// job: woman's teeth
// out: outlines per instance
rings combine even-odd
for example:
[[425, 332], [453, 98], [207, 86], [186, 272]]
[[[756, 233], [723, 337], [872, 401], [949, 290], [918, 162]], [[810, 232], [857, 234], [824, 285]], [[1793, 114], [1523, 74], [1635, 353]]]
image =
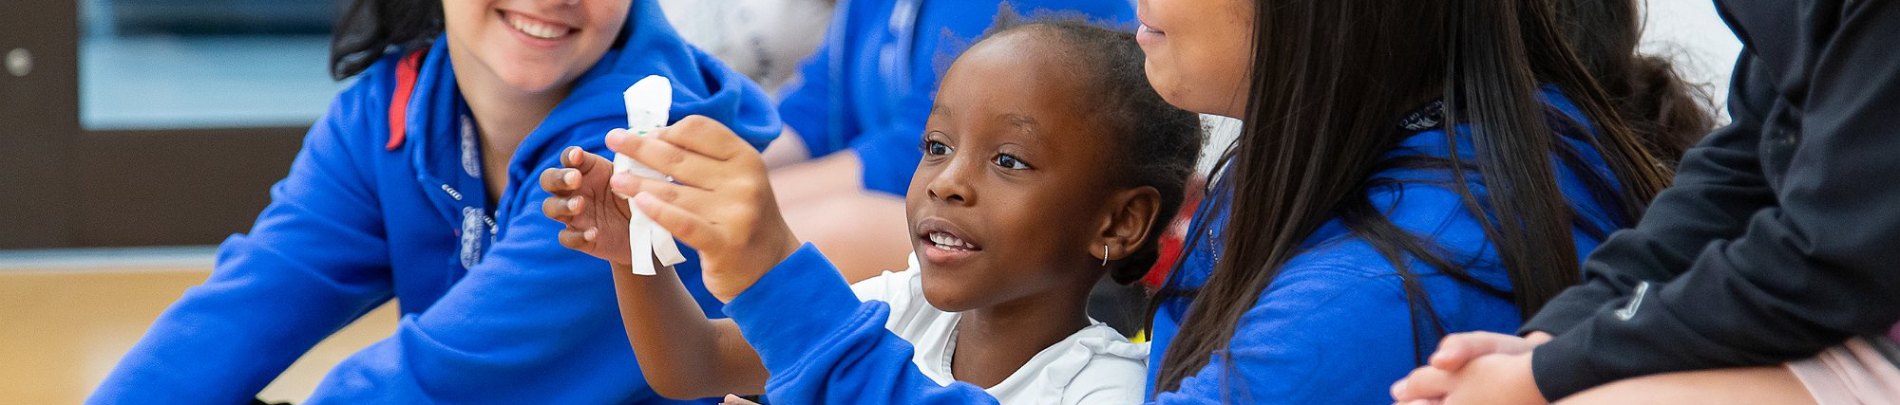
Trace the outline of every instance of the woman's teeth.
[[928, 233], [928, 239], [940, 249], [965, 251], [976, 250], [975, 246], [969, 243], [949, 234], [941, 232]]
[[519, 17], [510, 14], [507, 19], [508, 24], [519, 31], [532, 37], [543, 39], [556, 39], [566, 35], [572, 30], [567, 27], [542, 23]]

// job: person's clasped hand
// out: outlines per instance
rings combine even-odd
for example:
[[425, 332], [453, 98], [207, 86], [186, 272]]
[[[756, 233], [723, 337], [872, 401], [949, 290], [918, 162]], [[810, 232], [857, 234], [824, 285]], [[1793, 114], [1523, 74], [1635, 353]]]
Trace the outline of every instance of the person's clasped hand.
[[1398, 405], [1431, 405], [1546, 404], [1531, 373], [1532, 348], [1550, 340], [1551, 336], [1538, 331], [1523, 337], [1486, 332], [1447, 335], [1426, 366], [1420, 367], [1391, 387], [1392, 396]]

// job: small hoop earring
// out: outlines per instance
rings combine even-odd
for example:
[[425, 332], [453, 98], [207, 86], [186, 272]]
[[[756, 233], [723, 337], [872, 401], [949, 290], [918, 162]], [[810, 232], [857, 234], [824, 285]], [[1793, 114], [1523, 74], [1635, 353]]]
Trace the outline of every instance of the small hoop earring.
[[1104, 241], [1104, 253], [1102, 259], [1102, 266], [1105, 267], [1109, 259], [1110, 254], [1111, 255], [1108, 244]]

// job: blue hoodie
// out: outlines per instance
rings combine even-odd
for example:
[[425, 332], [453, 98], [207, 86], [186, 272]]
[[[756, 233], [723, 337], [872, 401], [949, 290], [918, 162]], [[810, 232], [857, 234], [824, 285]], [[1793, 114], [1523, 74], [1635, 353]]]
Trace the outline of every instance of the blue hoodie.
[[[476, 403], [643, 404], [670, 403], [647, 387], [624, 334], [607, 262], [561, 247], [555, 240], [562, 225], [541, 215], [540, 202], [550, 195], [538, 187], [539, 172], [558, 165], [558, 152], [569, 144], [606, 154], [602, 138], [610, 129], [627, 125], [620, 93], [637, 80], [653, 73], [671, 78], [675, 87], [673, 119], [697, 113], [724, 122], [757, 147], [779, 134], [778, 119], [767, 96], [747, 79], [679, 39], [652, 1], [639, 1], [630, 9], [623, 48], [611, 50], [577, 81], [571, 95], [526, 137], [508, 163], [509, 185], [492, 208], [487, 204], [480, 176], [480, 148], [459, 131], [464, 112], [443, 37], [437, 39], [420, 66], [406, 111], [406, 139], [391, 146], [391, 105], [401, 54], [380, 60], [334, 100], [328, 113], [312, 127], [288, 176], [271, 189], [272, 200], [248, 234], [232, 236], [222, 244], [213, 274], [167, 309], [92, 396], [87, 403], [244, 404], [313, 345], [375, 307], [396, 298], [402, 315], [396, 334], [344, 359], [323, 381], [307, 403]], [[678, 272], [709, 314], [717, 314], [718, 302], [703, 291], [695, 259]]]
[[779, 108], [787, 127], [796, 132], [813, 158], [851, 150], [861, 160], [863, 188], [902, 197], [922, 155], [919, 145], [939, 81], [951, 60], [990, 27], [1003, 3], [1025, 15], [1052, 12], [1075, 14], [1114, 24], [1131, 24], [1135, 18], [1133, 6], [1126, 0], [840, 0], [823, 43], [813, 56], [800, 64], [801, 81], [787, 88]]
[[[1152, 396], [1157, 404], [1374, 404], [1391, 403], [1387, 387], [1417, 365], [1416, 360], [1434, 351], [1438, 336], [1428, 328], [1414, 341], [1415, 323], [1396, 269], [1363, 238], [1348, 232], [1336, 218], [1312, 234], [1240, 322], [1225, 353], [1182, 382], [1180, 389]], [[814, 404], [898, 403], [915, 404], [980, 404], [996, 402], [978, 387], [961, 382], [939, 387], [911, 364], [912, 346], [882, 328], [890, 309], [880, 302], [859, 303], [823, 256], [807, 244], [723, 308], [758, 352], [771, 375], [767, 387], [770, 398], [787, 403]], [[1509, 292], [1511, 286], [1493, 247], [1451, 186], [1448, 171], [1399, 167], [1378, 172], [1374, 177], [1396, 181], [1369, 189], [1368, 202], [1399, 227], [1443, 248], [1446, 257], [1488, 287]], [[1480, 286], [1460, 282], [1408, 255], [1406, 259], [1448, 332], [1485, 331], [1509, 333], [1519, 326], [1519, 313], [1508, 298], [1483, 292]], [[1572, 231], [1580, 258], [1620, 223], [1586, 185], [1614, 178], [1586, 137], [1566, 135], [1566, 145], [1576, 151], [1587, 174], [1558, 165], [1560, 187], [1584, 222]], [[1153, 323], [1149, 391], [1153, 395], [1153, 379], [1190, 303], [1188, 299], [1165, 300]], [[1186, 289], [1200, 286], [1212, 271], [1219, 242], [1203, 237], [1173, 282]], [[1386, 156], [1451, 156], [1446, 130], [1432, 129], [1409, 136]], [[1572, 117], [1581, 116], [1571, 104], [1553, 90], [1546, 92], [1548, 103]], [[1226, 211], [1196, 218], [1215, 236], [1225, 224]], [[1468, 129], [1459, 127], [1458, 154], [1469, 161], [1473, 158]], [[1483, 186], [1474, 173], [1463, 180], [1482, 198]]]

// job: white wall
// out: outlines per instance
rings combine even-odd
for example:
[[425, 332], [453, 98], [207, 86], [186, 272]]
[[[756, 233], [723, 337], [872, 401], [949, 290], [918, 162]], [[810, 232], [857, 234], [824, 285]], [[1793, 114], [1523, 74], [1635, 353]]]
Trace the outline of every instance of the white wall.
[[[1649, 0], [1646, 18], [1645, 35], [1641, 50], [1646, 53], [1672, 57], [1685, 79], [1702, 87], [1712, 95], [1719, 108], [1726, 99], [1731, 70], [1742, 46], [1718, 15], [1711, 0]], [[1726, 110], [1721, 113], [1726, 122]]]

